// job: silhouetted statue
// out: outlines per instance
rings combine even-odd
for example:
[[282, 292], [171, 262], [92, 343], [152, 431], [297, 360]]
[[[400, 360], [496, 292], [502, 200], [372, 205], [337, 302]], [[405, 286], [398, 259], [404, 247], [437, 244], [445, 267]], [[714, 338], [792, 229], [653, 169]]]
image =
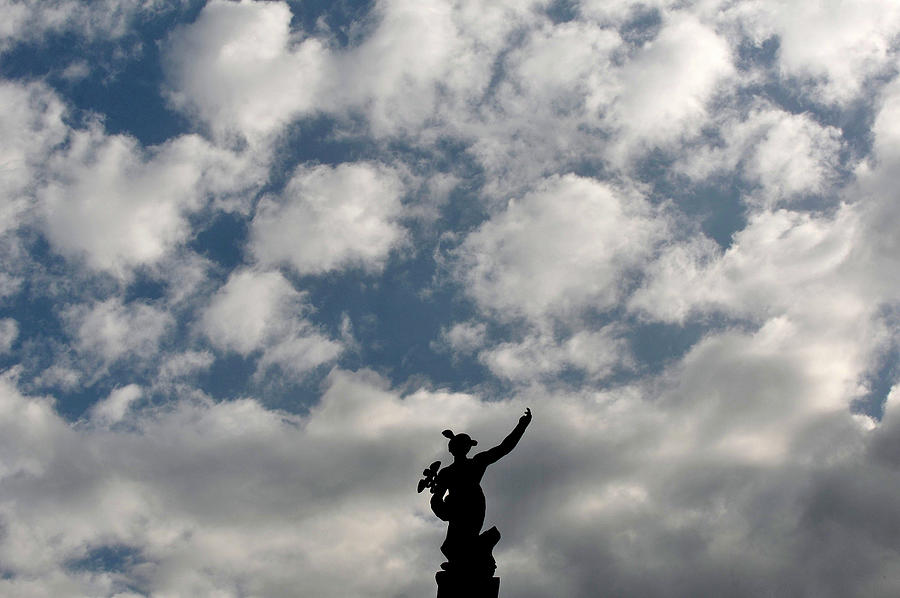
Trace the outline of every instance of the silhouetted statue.
[[467, 452], [478, 443], [466, 434], [455, 434], [449, 430], [444, 430], [443, 435], [450, 439], [448, 448], [455, 461], [439, 471], [440, 461], [433, 462], [423, 473], [423, 478], [418, 485], [419, 493], [426, 487], [432, 491], [431, 508], [439, 518], [449, 523], [446, 538], [440, 549], [449, 560], [441, 565], [442, 571], [437, 574], [438, 598], [497, 598], [499, 590], [499, 578], [492, 576], [497, 566], [491, 552], [501, 537], [496, 527], [480, 533], [485, 515], [485, 499], [480, 482], [488, 466], [513, 451], [533, 417], [528, 408], [513, 431], [497, 446], [467, 458]]

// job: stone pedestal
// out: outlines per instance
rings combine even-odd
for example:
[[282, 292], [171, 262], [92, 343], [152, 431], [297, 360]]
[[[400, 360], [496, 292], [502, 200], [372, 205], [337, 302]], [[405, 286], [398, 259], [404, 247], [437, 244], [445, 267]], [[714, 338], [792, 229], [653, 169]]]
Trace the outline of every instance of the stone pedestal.
[[499, 594], [500, 577], [485, 577], [473, 579], [473, 577], [456, 574], [449, 571], [440, 571], [435, 575], [438, 587], [437, 598], [498, 598]]

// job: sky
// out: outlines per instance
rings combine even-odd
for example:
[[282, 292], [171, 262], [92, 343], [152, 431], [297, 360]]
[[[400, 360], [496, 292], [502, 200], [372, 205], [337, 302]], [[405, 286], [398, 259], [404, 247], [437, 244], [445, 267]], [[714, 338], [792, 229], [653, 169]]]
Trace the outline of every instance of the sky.
[[501, 441], [528, 406], [535, 418], [516, 450], [486, 472], [487, 520], [504, 534], [496, 550], [502, 597], [893, 597], [900, 593], [900, 206], [900, 5], [894, 0], [370, 0], [94, 0], [0, 0], [0, 595], [22, 597], [410, 598], [433, 595], [445, 528], [415, 489], [420, 471], [435, 459], [450, 462], [442, 429], [469, 433], [485, 448]]

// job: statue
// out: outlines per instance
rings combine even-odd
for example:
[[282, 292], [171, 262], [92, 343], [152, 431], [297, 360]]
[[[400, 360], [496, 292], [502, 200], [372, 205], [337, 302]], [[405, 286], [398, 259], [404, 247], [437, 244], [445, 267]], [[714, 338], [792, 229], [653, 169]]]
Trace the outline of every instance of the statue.
[[423, 471], [423, 478], [418, 485], [419, 493], [429, 487], [432, 495], [430, 503], [434, 514], [449, 524], [446, 538], [440, 548], [448, 560], [441, 565], [442, 570], [436, 576], [438, 587], [437, 598], [497, 598], [500, 578], [492, 576], [497, 566], [491, 552], [501, 537], [496, 527], [480, 532], [485, 516], [485, 499], [480, 483], [487, 467], [512, 451], [523, 435], [532, 418], [530, 409], [526, 409], [515, 428], [499, 445], [468, 458], [466, 453], [478, 443], [466, 434], [455, 434], [449, 430], [444, 430], [443, 435], [449, 438], [449, 451], [454, 458], [453, 463], [439, 470], [440, 461], [436, 461]]

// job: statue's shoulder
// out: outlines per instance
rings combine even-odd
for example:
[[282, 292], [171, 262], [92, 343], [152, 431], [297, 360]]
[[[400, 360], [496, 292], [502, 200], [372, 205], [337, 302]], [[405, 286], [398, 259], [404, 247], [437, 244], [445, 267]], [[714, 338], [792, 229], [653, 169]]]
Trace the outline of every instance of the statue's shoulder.
[[457, 463], [452, 463], [440, 469], [437, 474], [437, 479], [443, 482], [455, 478], [458, 474], [460, 469]]

